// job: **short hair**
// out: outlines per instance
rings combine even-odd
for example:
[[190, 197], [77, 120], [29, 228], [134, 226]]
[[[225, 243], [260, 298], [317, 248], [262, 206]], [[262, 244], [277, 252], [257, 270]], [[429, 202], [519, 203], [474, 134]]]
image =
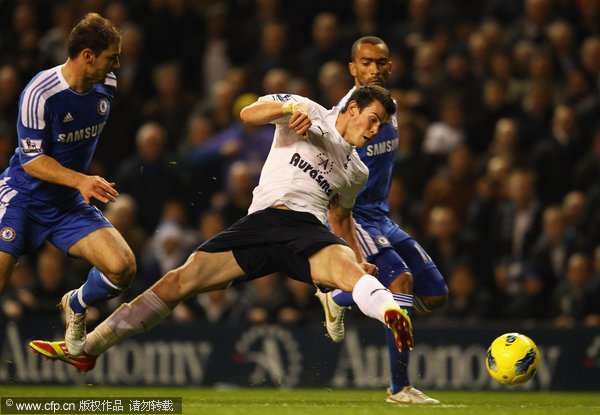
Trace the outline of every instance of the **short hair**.
[[74, 58], [78, 56], [80, 52], [87, 48], [91, 49], [94, 54], [98, 55], [115, 43], [121, 41], [121, 34], [116, 26], [109, 20], [104, 18], [97, 13], [87, 13], [84, 17], [70, 32], [67, 44], [67, 51], [69, 58]]
[[359, 45], [361, 44], [380, 45], [384, 45], [387, 49], [388, 47], [385, 41], [384, 41], [380, 38], [376, 36], [364, 36], [355, 41], [352, 46], [351, 51], [351, 60], [354, 61], [358, 48]]
[[341, 111], [342, 113], [346, 112], [351, 101], [356, 101], [358, 106], [361, 111], [367, 106], [376, 100], [380, 102], [389, 116], [393, 115], [396, 111], [396, 105], [389, 91], [385, 88], [375, 85], [370, 86], [364, 86], [356, 88], [348, 99]]

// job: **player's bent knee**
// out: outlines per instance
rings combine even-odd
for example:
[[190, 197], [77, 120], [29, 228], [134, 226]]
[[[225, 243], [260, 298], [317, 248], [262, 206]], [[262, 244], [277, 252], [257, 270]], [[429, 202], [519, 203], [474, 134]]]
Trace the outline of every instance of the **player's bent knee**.
[[388, 288], [393, 292], [403, 293], [408, 294], [412, 294], [413, 288], [413, 277], [411, 273], [407, 272], [403, 272], [396, 277], [387, 288]]
[[448, 299], [448, 294], [442, 294], [444, 295], [430, 296], [420, 297], [422, 301], [427, 309], [432, 310], [438, 309], [445, 305], [447, 303]]
[[135, 259], [132, 254], [131, 256], [126, 255], [116, 259], [108, 266], [108, 270], [103, 273], [114, 283], [120, 287], [126, 288], [130, 286], [137, 272], [137, 267]]

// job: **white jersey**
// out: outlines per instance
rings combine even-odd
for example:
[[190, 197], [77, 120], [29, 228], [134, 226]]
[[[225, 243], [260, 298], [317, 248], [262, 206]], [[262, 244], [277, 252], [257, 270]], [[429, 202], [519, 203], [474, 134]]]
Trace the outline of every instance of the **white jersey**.
[[309, 130], [307, 140], [297, 134], [294, 129], [288, 128], [289, 115], [278, 118], [272, 123], [276, 125], [274, 139], [270, 151], [262, 170], [259, 184], [254, 190], [252, 203], [249, 209], [249, 213], [282, 204], [292, 210], [311, 213], [325, 224], [327, 218], [326, 213], [330, 202], [334, 197], [341, 206], [349, 209], [353, 207], [356, 197], [368, 178], [368, 169], [360, 159], [353, 145], [346, 142], [335, 127], [339, 109], [335, 108], [328, 110], [313, 101], [297, 95], [274, 94], [261, 97], [259, 100], [303, 102], [307, 107], [312, 124]]

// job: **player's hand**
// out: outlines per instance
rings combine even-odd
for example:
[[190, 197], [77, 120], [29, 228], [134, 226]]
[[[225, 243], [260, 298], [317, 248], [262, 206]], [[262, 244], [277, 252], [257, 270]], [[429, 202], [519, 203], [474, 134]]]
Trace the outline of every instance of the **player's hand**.
[[116, 183], [112, 182], [110, 183], [100, 176], [84, 176], [83, 180], [79, 183], [78, 190], [82, 195], [86, 203], [90, 203], [92, 197], [103, 203], [113, 202], [119, 194], [115, 189]]
[[312, 123], [308, 115], [308, 109], [306, 105], [302, 103], [296, 103], [293, 107], [292, 114], [288, 124], [289, 127], [295, 129], [296, 133], [306, 139], [308, 138], [307, 133], [308, 129], [311, 127]]
[[369, 263], [365, 261], [360, 264], [363, 269], [365, 272], [366, 273], [370, 275], [377, 276], [378, 274], [378, 268], [376, 265]]

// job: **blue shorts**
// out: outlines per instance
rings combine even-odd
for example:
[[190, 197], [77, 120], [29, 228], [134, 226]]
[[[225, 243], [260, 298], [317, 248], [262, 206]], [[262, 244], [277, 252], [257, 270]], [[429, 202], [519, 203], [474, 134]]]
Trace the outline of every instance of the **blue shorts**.
[[411, 272], [413, 276], [413, 294], [420, 296], [436, 296], [448, 293], [448, 288], [436, 265], [423, 248], [409, 235], [400, 228], [395, 222], [384, 216], [378, 216], [375, 220], [357, 213], [353, 213], [356, 224], [359, 243], [362, 251], [367, 261], [377, 265], [380, 271], [380, 278], [383, 284], [387, 286], [391, 283], [390, 275], [394, 277], [404, 272]]
[[74, 200], [72, 205], [67, 208], [49, 205], [32, 199], [17, 192], [7, 187], [3, 187], [0, 193], [0, 250], [8, 253], [18, 258], [23, 254], [31, 252], [38, 248], [47, 240], [66, 254], [71, 247], [78, 241], [95, 230], [112, 226], [97, 207], [87, 204], [81, 199]]

